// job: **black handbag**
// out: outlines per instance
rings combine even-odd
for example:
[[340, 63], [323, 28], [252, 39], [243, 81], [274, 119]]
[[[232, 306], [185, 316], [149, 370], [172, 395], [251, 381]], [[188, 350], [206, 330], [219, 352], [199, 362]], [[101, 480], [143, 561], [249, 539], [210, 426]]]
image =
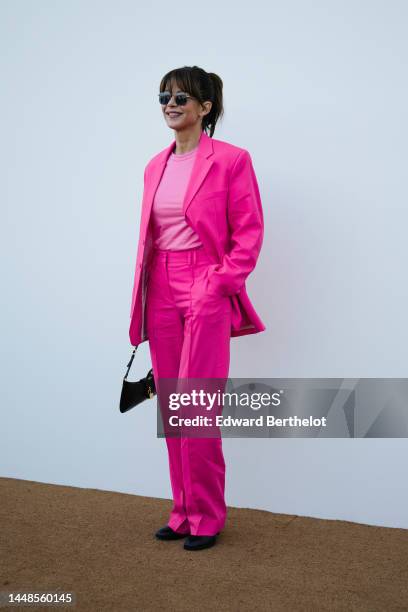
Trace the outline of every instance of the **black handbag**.
[[152, 368], [150, 369], [145, 378], [142, 378], [137, 381], [133, 382], [126, 380], [134, 358], [137, 346], [135, 346], [130, 360], [127, 366], [127, 370], [123, 379], [120, 401], [120, 411], [122, 414], [147, 399], [152, 399], [156, 394], [156, 390], [153, 372]]

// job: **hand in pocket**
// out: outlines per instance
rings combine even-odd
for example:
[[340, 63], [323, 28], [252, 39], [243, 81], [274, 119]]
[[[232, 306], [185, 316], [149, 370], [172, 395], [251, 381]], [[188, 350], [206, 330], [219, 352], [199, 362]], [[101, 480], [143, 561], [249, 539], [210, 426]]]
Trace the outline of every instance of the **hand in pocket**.
[[204, 311], [213, 312], [217, 310], [227, 310], [231, 308], [229, 296], [220, 296], [214, 289], [211, 283], [211, 279], [209, 275], [211, 268], [207, 263], [206, 265], [195, 267], [195, 277], [192, 290], [192, 298], [193, 308], [197, 311]]

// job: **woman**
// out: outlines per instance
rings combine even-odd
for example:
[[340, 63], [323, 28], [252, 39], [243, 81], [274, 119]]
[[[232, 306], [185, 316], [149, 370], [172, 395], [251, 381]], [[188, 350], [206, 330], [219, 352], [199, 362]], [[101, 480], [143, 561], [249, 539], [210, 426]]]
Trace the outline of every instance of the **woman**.
[[[139, 240], [133, 289], [129, 335], [132, 346], [148, 340], [156, 386], [161, 378], [185, 379], [190, 378], [227, 379], [230, 360], [230, 337], [262, 332], [266, 328], [250, 301], [246, 291], [245, 280], [256, 264], [263, 240], [263, 213], [257, 181], [249, 153], [243, 148], [212, 138], [217, 120], [223, 114], [222, 81], [217, 75], [195, 66], [172, 70], [163, 77], [160, 86], [159, 100], [165, 122], [175, 133], [175, 140], [148, 162], [144, 174], [144, 188]], [[166, 437], [173, 498], [173, 506], [167, 525], [157, 531], [156, 537], [162, 540], [185, 538], [184, 549], [199, 550], [213, 546], [226, 521], [225, 486], [225, 468], [221, 437]]]

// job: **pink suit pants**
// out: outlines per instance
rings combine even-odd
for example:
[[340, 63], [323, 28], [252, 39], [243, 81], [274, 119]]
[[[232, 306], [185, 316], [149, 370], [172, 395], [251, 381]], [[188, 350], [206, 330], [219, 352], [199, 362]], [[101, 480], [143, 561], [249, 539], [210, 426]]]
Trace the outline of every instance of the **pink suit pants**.
[[[156, 380], [163, 378], [228, 378], [230, 359], [231, 302], [229, 296], [219, 296], [207, 288], [207, 272], [211, 262], [202, 246], [197, 248], [182, 250], [163, 250], [155, 248], [148, 276], [146, 300], [146, 322], [153, 372]], [[214, 535], [224, 527], [226, 517], [225, 488], [225, 466], [221, 437], [181, 437], [166, 437], [173, 502], [168, 524], [174, 531], [196, 535]]]

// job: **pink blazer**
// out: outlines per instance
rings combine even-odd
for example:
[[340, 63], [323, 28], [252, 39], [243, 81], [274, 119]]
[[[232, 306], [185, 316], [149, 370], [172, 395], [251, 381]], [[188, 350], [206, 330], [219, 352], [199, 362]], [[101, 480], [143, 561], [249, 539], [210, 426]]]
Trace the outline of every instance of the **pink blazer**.
[[[202, 131], [193, 168], [183, 204], [183, 210], [186, 221], [197, 233], [212, 263], [208, 272], [209, 285], [216, 294], [231, 297], [232, 310], [231, 336], [239, 336], [265, 331], [265, 326], [255, 310], [247, 294], [245, 282], [247, 277], [255, 267], [263, 241], [264, 227], [262, 205], [256, 177], [249, 152], [242, 148], [210, 137]], [[145, 308], [148, 273], [153, 247], [150, 217], [154, 196], [169, 156], [175, 145], [174, 141], [149, 161], [144, 172], [144, 187], [139, 236], [131, 304], [129, 336], [131, 344], [135, 346], [148, 339], [145, 323]]]

